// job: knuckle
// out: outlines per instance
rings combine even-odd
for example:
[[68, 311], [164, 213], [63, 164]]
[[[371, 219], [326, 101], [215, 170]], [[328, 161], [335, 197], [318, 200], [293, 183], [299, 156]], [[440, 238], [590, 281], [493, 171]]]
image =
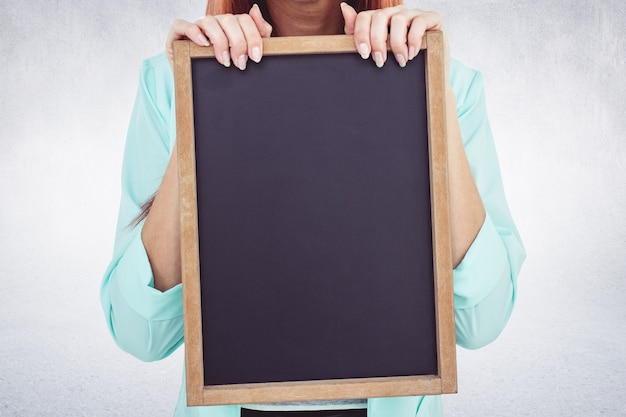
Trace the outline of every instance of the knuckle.
[[239, 14], [235, 16], [236, 20], [240, 22], [250, 22], [252, 21], [252, 17], [248, 14]]
[[227, 49], [229, 45], [228, 39], [227, 38], [223, 33], [217, 32], [218, 33], [213, 33], [210, 40], [213, 45], [216, 49]]
[[388, 18], [387, 13], [383, 10], [385, 9], [377, 9], [379, 10], [374, 10], [371, 15], [371, 18], [374, 19], [386, 19]]
[[368, 38], [369, 34], [369, 31], [364, 28], [360, 27], [356, 27], [354, 31], [354, 37], [359, 39], [362, 40]]
[[222, 14], [224, 15], [219, 15], [215, 17], [220, 23], [229, 24], [234, 23], [236, 20], [235, 16], [232, 14]]
[[185, 35], [194, 35], [201, 31], [200, 27], [197, 25], [191, 24], [193, 25], [188, 25], [184, 30]]
[[410, 25], [412, 29], [421, 29], [426, 27], [427, 25], [427, 21], [424, 17], [423, 15], [418, 15], [411, 21], [411, 25]]
[[402, 49], [406, 46], [406, 42], [404, 40], [400, 39], [394, 39], [392, 38], [390, 42], [390, 45], [393, 51], [398, 51]]
[[197, 21], [195, 25], [192, 25], [207, 31], [208, 29], [213, 21], [214, 21], [214, 17], [212, 16], [205, 16]]
[[376, 13], [378, 14], [373, 15], [371, 21], [373, 26], [374, 25], [379, 26], [386, 25], [390, 22], [390, 18], [386, 15], [381, 13]]
[[174, 25], [179, 26], [187, 26], [192, 24], [192, 23], [188, 21], [181, 18], [176, 18], [174, 21]]
[[239, 51], [246, 50], [247, 48], [247, 43], [242, 39], [237, 39], [235, 40], [230, 42], [230, 46], [232, 50]]
[[262, 46], [262, 40], [260, 34], [256, 33], [252, 33], [248, 35], [244, 44], [247, 48], [258, 47]]
[[377, 34], [372, 34], [371, 38], [371, 42], [377, 44], [383, 44], [387, 42], [387, 37], [385, 33], [385, 35]]
[[384, 17], [386, 18], [388, 13], [386, 9], [377, 9], [373, 11], [372, 16], [374, 18]]
[[176, 19], [173, 24], [172, 27], [172, 32], [174, 32], [180, 34], [184, 34], [188, 30], [189, 26], [195, 26], [192, 24], [182, 19]]
[[206, 23], [213, 17], [211, 16], [205, 16], [203, 17], [202, 17], [196, 21], [196, 25], [202, 26], [200, 25], [206, 25]]
[[440, 13], [439, 13], [436, 11], [428, 11], [423, 13], [428, 14], [429, 14], [436, 18], [440, 19], [441, 17]]
[[390, 20], [391, 24], [396, 25], [407, 25], [408, 21], [408, 17], [403, 14], [395, 14], [391, 16]]
[[420, 34], [411, 32], [408, 35], [408, 42], [410, 43], [417, 44], [421, 44], [421, 41], [422, 37]]

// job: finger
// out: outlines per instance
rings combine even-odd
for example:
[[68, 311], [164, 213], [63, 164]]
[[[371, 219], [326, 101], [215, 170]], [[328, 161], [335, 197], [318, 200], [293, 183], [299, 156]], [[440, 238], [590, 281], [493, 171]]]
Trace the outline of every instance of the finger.
[[400, 67], [405, 67], [409, 59], [409, 50], [407, 38], [409, 27], [413, 18], [414, 14], [405, 11], [405, 12], [398, 13], [391, 16], [389, 30], [389, 43], [392, 53]]
[[242, 14], [236, 16], [242, 31], [244, 35], [247, 46], [247, 54], [254, 62], [258, 63], [262, 57], [262, 48], [263, 46], [261, 36], [255, 22], [249, 14]]
[[359, 53], [363, 59], [368, 59], [370, 55], [371, 51], [370, 35], [372, 11], [365, 11], [358, 14], [355, 21], [354, 28], [354, 40]]
[[415, 21], [415, 18], [408, 32], [407, 38], [408, 48], [409, 50], [408, 55], [408, 59], [411, 60], [415, 58], [418, 54], [421, 48], [421, 44], [422, 38], [425, 33], [425, 25], [421, 24], [422, 20]]
[[427, 30], [443, 30], [443, 20], [437, 12], [422, 12], [413, 18], [411, 22], [407, 37], [407, 41], [409, 49], [409, 60], [412, 60], [419, 52], [421, 48], [422, 38]]
[[257, 63], [262, 59], [263, 53], [263, 43], [261, 38], [266, 37], [270, 37], [273, 28], [263, 17], [261, 12], [257, 4], [254, 4], [250, 10], [249, 15], [254, 25], [254, 28], [242, 27], [248, 43], [248, 54], [253, 61]]
[[389, 34], [390, 21], [392, 16], [405, 10], [403, 5], [378, 10], [372, 15], [372, 19], [370, 33], [372, 56], [377, 66], [382, 68], [387, 58], [387, 41]]
[[351, 6], [344, 2], [340, 3], [341, 10], [344, 20], [344, 33], [349, 34], [354, 34], [355, 25], [357, 17], [357, 13], [355, 9]]
[[208, 15], [198, 21], [197, 23], [213, 45], [216, 59], [225, 67], [229, 67], [231, 63], [229, 48], [229, 40], [227, 36], [215, 16]]
[[178, 18], [174, 22], [168, 33], [166, 40], [166, 53], [169, 60], [173, 62], [173, 44], [175, 40], [188, 39], [201, 46], [209, 46], [209, 41], [197, 25]]
[[391, 13], [390, 9], [382, 9], [377, 11], [372, 15], [372, 19], [370, 31], [370, 37], [372, 56], [374, 61], [378, 67], [382, 67], [387, 59], [387, 49], [388, 29], [390, 21]]
[[176, 19], [172, 26], [168, 35], [168, 40], [175, 41], [173, 40], [188, 39], [201, 46], [208, 46], [209, 42], [198, 25], [181, 19]]
[[230, 55], [236, 67], [241, 70], [245, 70], [247, 64], [248, 54], [247, 56], [248, 49], [247, 42], [243, 31], [239, 23], [239, 19], [235, 16], [231, 14], [221, 15], [215, 17], [227, 37], [230, 48]]
[[271, 35], [273, 29], [271, 25], [266, 21], [262, 15], [261, 11], [256, 2], [251, 9], [249, 13], [256, 25], [260, 34], [264, 38], [269, 38]]

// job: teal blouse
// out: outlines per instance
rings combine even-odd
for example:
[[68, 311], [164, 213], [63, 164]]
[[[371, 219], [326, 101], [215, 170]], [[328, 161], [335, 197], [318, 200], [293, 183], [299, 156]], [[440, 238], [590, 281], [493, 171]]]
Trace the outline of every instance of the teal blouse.
[[[153, 288], [153, 276], [141, 237], [142, 224], [135, 228], [127, 227], [140, 210], [140, 206], [157, 190], [169, 160], [175, 140], [174, 84], [169, 62], [163, 53], [142, 62], [140, 83], [128, 131], [122, 170], [122, 192], [113, 257], [106, 271], [101, 287], [101, 302], [110, 332], [120, 348], [144, 361], [154, 361], [167, 357], [183, 343], [183, 317], [181, 284], [163, 293]], [[511, 313], [516, 295], [516, 280], [526, 254], [505, 200], [498, 162], [487, 114], [481, 74], [453, 60], [451, 66], [451, 83], [457, 99], [457, 110], [466, 153], [486, 211], [486, 218], [477, 236], [460, 265], [454, 271], [454, 295], [457, 345], [475, 350], [493, 341], [503, 329]], [[367, 408], [369, 417], [438, 417], [443, 415], [440, 396], [368, 398]], [[184, 381], [174, 416], [221, 417], [239, 417], [240, 406], [187, 407]]]

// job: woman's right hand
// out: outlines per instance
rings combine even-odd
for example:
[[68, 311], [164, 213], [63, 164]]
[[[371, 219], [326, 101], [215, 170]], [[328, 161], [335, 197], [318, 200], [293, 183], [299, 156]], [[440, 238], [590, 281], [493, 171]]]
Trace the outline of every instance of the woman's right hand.
[[255, 4], [250, 10], [248, 14], [241, 14], [237, 15], [227, 14], [214, 16], [208, 15], [193, 23], [178, 19], [174, 22], [168, 34], [166, 44], [166, 51], [168, 59], [173, 63], [173, 42], [181, 39], [188, 39], [200, 46], [213, 46], [216, 58], [221, 64], [227, 67], [232, 63], [242, 71], [246, 68], [248, 57], [258, 63], [263, 55], [263, 47], [262, 38], [271, 37], [272, 27], [263, 17], [259, 7]]

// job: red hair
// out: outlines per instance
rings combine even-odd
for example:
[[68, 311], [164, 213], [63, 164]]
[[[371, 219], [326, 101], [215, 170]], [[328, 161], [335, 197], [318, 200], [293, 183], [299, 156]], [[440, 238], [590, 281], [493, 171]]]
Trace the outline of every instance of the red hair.
[[[230, 13], [237, 14], [247, 13], [254, 4], [260, 1], [248, 0], [209, 0], [207, 6], [206, 11], [208, 15], [214, 15]], [[402, 4], [402, 0], [347, 0], [346, 2], [352, 5], [359, 12], [365, 10], [377, 9], [396, 6]]]

